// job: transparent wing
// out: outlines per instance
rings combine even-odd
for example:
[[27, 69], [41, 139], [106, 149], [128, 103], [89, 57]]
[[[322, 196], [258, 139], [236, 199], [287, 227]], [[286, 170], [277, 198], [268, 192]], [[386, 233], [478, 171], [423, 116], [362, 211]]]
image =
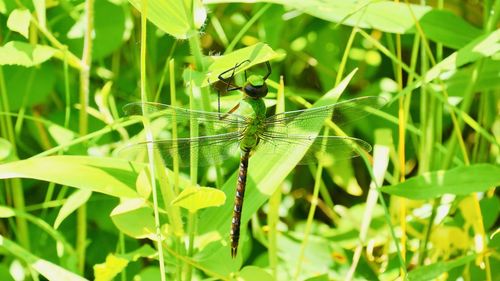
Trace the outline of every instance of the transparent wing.
[[123, 109], [127, 115], [142, 115], [146, 112], [148, 117], [153, 119], [160, 118], [166, 119], [166, 124], [171, 127], [175, 124], [177, 124], [180, 133], [179, 137], [190, 137], [187, 135], [182, 135], [183, 132], [189, 131], [189, 124], [192, 123], [197, 124], [199, 128], [199, 135], [208, 135], [223, 134], [238, 131], [240, 127], [244, 127], [248, 123], [247, 118], [236, 114], [221, 114], [213, 112], [196, 111], [180, 108], [158, 103], [144, 103], [138, 102], [127, 104]]
[[[178, 159], [180, 167], [186, 167], [191, 165], [191, 152], [197, 152], [197, 161], [200, 166], [216, 165], [221, 163], [228, 158], [237, 154], [239, 148], [238, 142], [248, 122], [248, 118], [235, 114], [223, 114], [200, 111], [194, 111], [158, 103], [143, 103], [139, 102], [127, 104], [124, 108], [126, 115], [144, 115], [146, 112], [148, 117], [154, 120], [159, 119], [157, 123], [165, 124], [160, 128], [163, 138], [150, 142], [142, 142], [130, 145], [119, 151], [120, 156], [131, 155], [137, 157], [146, 156], [148, 147], [151, 147], [161, 155], [167, 166], [173, 165], [174, 159]], [[190, 124], [196, 124], [198, 127], [198, 137], [190, 137]], [[175, 123], [177, 126], [177, 138], [173, 140], [171, 132]]]
[[126, 157], [137, 157], [146, 159], [148, 146], [150, 146], [161, 155], [167, 167], [173, 167], [174, 159], [178, 159], [180, 167], [188, 167], [192, 165], [190, 156], [192, 151], [197, 153], [197, 161], [199, 166], [205, 166], [221, 164], [225, 160], [233, 156], [238, 155], [240, 134], [237, 131], [232, 133], [209, 136], [204, 136], [193, 138], [188, 138], [161, 140], [150, 142], [143, 142], [131, 145], [122, 149], [119, 154]]
[[369, 108], [379, 108], [385, 104], [385, 100], [379, 97], [363, 97], [349, 100], [330, 105], [309, 109], [286, 112], [274, 115], [267, 118], [265, 122], [266, 124], [265, 137], [274, 138], [283, 138], [292, 135], [308, 135], [310, 131], [317, 132], [314, 128], [320, 128], [323, 124], [326, 118], [331, 118], [332, 121], [339, 126], [344, 126], [352, 122], [362, 118], [370, 114], [367, 110]]
[[305, 136], [289, 136], [286, 138], [277, 138], [262, 140], [257, 150], [262, 150], [263, 153], [268, 153], [273, 154], [278, 153], [282, 154], [287, 153], [294, 153], [297, 149], [304, 148], [307, 150], [304, 156], [298, 164], [301, 165], [323, 161], [337, 160], [343, 160], [358, 156], [362, 153], [371, 151], [371, 146], [363, 140], [351, 137], [331, 136], [319, 136], [315, 137]]

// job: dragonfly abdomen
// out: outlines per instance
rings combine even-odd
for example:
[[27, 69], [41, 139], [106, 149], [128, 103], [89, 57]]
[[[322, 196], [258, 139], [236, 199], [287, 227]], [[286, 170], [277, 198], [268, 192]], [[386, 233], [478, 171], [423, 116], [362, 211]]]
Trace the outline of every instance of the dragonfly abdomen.
[[248, 163], [250, 155], [250, 149], [242, 150], [240, 161], [240, 167], [237, 182], [237, 186], [234, 203], [233, 214], [230, 234], [231, 242], [231, 257], [236, 258], [238, 246], [240, 234], [240, 227], [242, 210], [245, 190], [246, 184], [248, 167]]

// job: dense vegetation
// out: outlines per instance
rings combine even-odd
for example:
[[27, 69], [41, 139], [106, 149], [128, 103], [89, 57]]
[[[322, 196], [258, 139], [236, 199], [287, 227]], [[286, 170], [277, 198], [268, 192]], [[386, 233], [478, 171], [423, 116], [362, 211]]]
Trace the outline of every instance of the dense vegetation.
[[[499, 153], [500, 35], [499, 25], [500, 1], [420, 1], [419, 5], [396, 1], [296, 0], [242, 1], [220, 0], [90, 0], [52, 1], [0, 0], [0, 217], [0, 280], [227, 280], [239, 278], [247, 280], [497, 280], [500, 275], [498, 221], [500, 202], [494, 190], [500, 183]], [[374, 148], [355, 149], [356, 158], [342, 157], [342, 150], [307, 165], [296, 166], [308, 147], [291, 142], [270, 153], [255, 151], [250, 158], [238, 256], [231, 259], [229, 236], [240, 154], [210, 156], [224, 161], [219, 165], [182, 167], [178, 162], [198, 156], [196, 149], [179, 155], [171, 163], [159, 157], [159, 146], [145, 146], [146, 152], [126, 148], [144, 141], [160, 140], [167, 149], [168, 139], [208, 134], [196, 128], [204, 125], [188, 118], [177, 120], [126, 115], [121, 108], [132, 102], [157, 102], [193, 110], [218, 112], [218, 94], [222, 113], [230, 110], [242, 98], [242, 91], [227, 91], [218, 76], [236, 65], [232, 84], [243, 85], [246, 75], [264, 75], [267, 61], [273, 70], [266, 82], [268, 115], [372, 96], [374, 101], [350, 111], [339, 109], [321, 131], [309, 123], [307, 129], [320, 133], [362, 139]]]

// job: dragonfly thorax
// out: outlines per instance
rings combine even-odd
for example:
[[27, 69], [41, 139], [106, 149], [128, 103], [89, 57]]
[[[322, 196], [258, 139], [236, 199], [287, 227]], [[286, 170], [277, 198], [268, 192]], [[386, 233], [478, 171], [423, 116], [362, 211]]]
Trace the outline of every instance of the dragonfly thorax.
[[243, 92], [248, 96], [255, 99], [262, 98], [266, 96], [268, 92], [268, 88], [266, 83], [262, 76], [256, 75], [251, 75], [247, 80], [247, 82], [243, 88]]

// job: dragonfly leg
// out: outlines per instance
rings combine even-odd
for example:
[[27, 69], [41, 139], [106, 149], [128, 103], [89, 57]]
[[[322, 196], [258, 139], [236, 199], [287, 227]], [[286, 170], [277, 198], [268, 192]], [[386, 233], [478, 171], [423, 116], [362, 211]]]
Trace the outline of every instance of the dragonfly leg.
[[270, 75], [272, 71], [271, 66], [269, 62], [270, 61], [266, 61], [266, 64], [268, 72], [267, 73], [263, 78], [264, 81], [267, 80], [267, 79]]
[[[237, 86], [232, 84], [230, 81], [230, 79], [234, 77], [235, 72], [238, 67], [245, 63], [250, 63], [250, 60], [245, 60], [245, 61], [238, 63], [235, 64], [235, 66], [219, 74], [218, 78], [227, 85], [227, 87], [226, 91], [240, 90], [242, 87]], [[226, 74], [230, 72], [232, 72], [230, 76], [226, 78], [222, 77]]]

